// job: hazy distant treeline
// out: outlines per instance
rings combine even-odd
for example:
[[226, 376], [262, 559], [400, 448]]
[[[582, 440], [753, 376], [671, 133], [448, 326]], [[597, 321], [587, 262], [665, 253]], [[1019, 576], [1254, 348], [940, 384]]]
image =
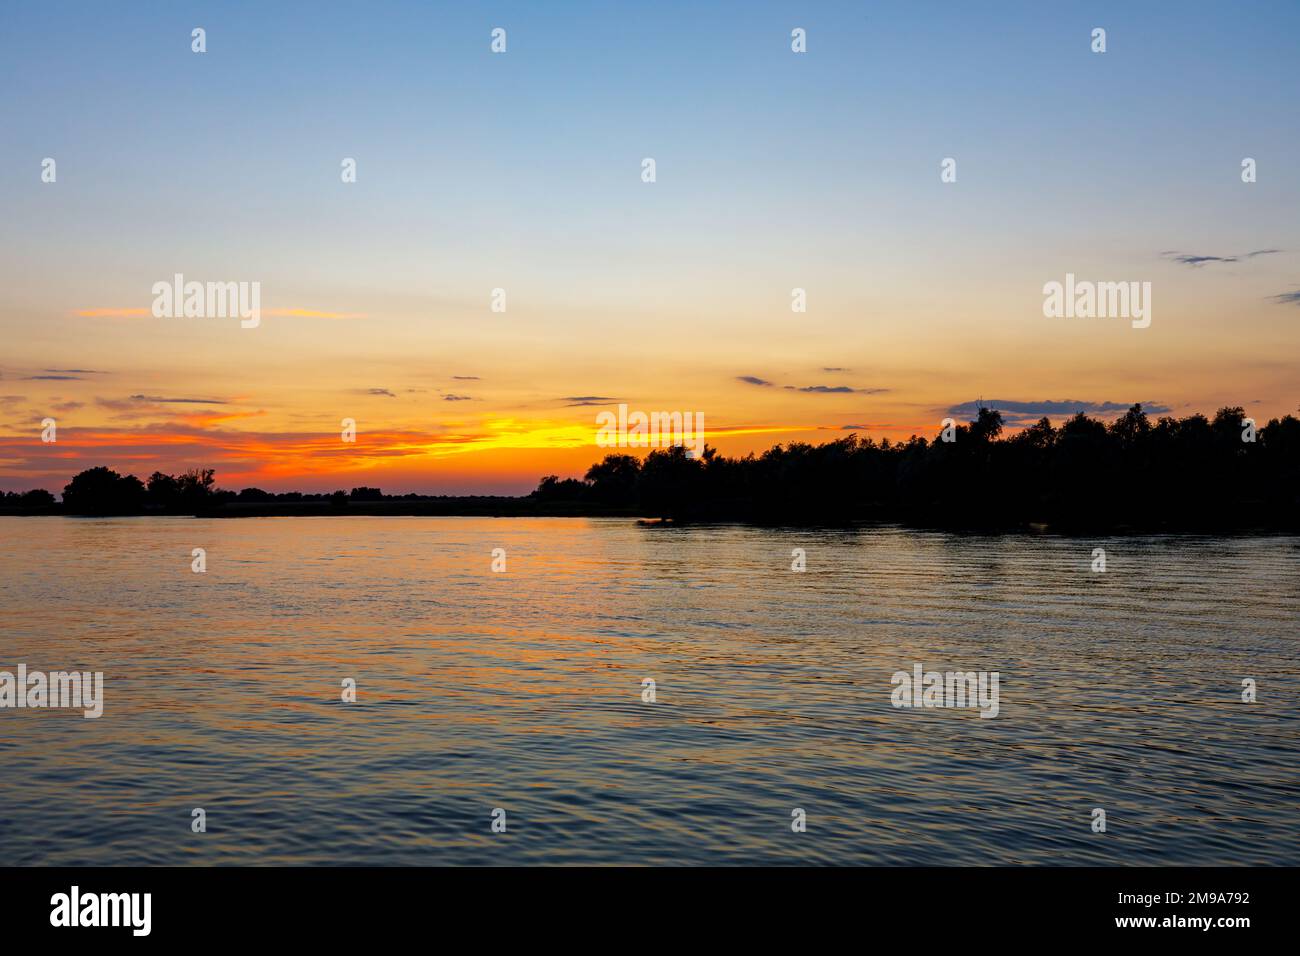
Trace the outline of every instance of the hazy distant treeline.
[[349, 508], [363, 513], [478, 514], [637, 514], [683, 520], [834, 522], [876, 518], [943, 527], [1010, 527], [1042, 522], [1056, 527], [1181, 529], [1276, 528], [1300, 530], [1300, 420], [1290, 414], [1255, 428], [1240, 407], [1220, 409], [1212, 420], [1200, 415], [1151, 421], [1138, 404], [1109, 424], [1080, 413], [1056, 428], [1047, 419], [1005, 438], [1001, 413], [980, 408], [974, 421], [927, 438], [878, 442], [855, 434], [819, 445], [791, 443], [739, 458], [722, 457], [713, 447], [694, 459], [681, 448], [657, 449], [643, 458], [611, 453], [578, 480], [546, 476], [527, 498], [383, 495], [379, 488], [361, 487], [329, 494], [271, 493], [253, 487], [237, 492], [215, 489], [213, 470], [192, 470], [177, 476], [156, 472], [146, 481], [99, 466], [79, 473], [64, 489], [61, 506], [47, 490], [4, 494], [0, 508], [9, 512], [92, 514], [309, 514]]

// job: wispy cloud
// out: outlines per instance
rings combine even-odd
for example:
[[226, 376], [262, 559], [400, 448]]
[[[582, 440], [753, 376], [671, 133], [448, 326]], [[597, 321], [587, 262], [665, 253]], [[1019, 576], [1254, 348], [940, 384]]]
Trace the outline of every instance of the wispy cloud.
[[[820, 385], [800, 386], [787, 384], [780, 387], [787, 390], [810, 394], [882, 394], [891, 390], [885, 388], [858, 388], [846, 385]], [[738, 375], [736, 381], [746, 384], [761, 387], [775, 387], [775, 383], [754, 375]], [[823, 371], [848, 371], [845, 369], [828, 369]]]
[[1245, 253], [1225, 256], [1212, 255], [1190, 254], [1173, 251], [1168, 251], [1161, 253], [1162, 256], [1176, 262], [1195, 268], [1214, 263], [1234, 263], [1264, 255], [1276, 254], [1283, 250], [1277, 249], [1262, 249]]
[[393, 392], [386, 388], [376, 388], [367, 388], [364, 393], [373, 396], [378, 396], [396, 398], [396, 396]]
[[[981, 407], [1002, 411], [1004, 420], [1009, 425], [1031, 424], [1042, 417], [1054, 418], [1072, 416], [1080, 412], [1101, 417], [1120, 414], [1127, 411], [1134, 402], [1121, 403], [1106, 401], [1059, 400], [1025, 401], [989, 399], [970, 401], [951, 406], [947, 410], [948, 414], [955, 416], [973, 417]], [[1141, 402], [1143, 409], [1150, 414], [1164, 414], [1171, 410], [1167, 405], [1151, 402]]]
[[592, 396], [567, 396], [558, 400], [567, 403], [567, 407], [598, 406], [614, 403], [619, 401], [619, 399], [610, 397], [590, 395]]
[[138, 394], [129, 396], [132, 402], [143, 402], [163, 404], [192, 404], [223, 405], [230, 404], [226, 401], [222, 400], [186, 397], [167, 397]]
[[1300, 305], [1300, 290], [1297, 290], [1268, 297], [1269, 301], [1272, 301], [1284, 304]]
[[786, 389], [809, 394], [882, 394], [891, 391], [886, 388], [856, 388], [842, 385], [836, 386], [819, 385], [807, 386], [800, 386], [786, 385]]
[[455, 402], [472, 400], [471, 396], [450, 393], [443, 396], [443, 401], [451, 401]]

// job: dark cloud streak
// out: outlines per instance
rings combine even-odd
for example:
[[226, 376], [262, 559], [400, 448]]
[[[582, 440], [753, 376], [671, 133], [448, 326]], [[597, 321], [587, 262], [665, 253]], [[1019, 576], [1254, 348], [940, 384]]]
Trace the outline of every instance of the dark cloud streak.
[[1168, 251], [1161, 253], [1162, 256], [1171, 260], [1194, 268], [1213, 263], [1234, 263], [1264, 255], [1279, 253], [1283, 250], [1270, 248], [1252, 251], [1246, 253], [1226, 256], [1187, 254], [1174, 251]]

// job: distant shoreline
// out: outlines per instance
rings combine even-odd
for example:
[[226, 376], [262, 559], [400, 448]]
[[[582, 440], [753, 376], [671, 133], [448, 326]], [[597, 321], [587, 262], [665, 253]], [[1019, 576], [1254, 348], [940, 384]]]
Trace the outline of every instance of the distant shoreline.
[[875, 507], [838, 518], [743, 514], [732, 510], [664, 518], [636, 508], [597, 505], [590, 502], [539, 501], [531, 496], [450, 496], [432, 498], [367, 501], [226, 502], [194, 511], [170, 511], [155, 509], [96, 514], [64, 511], [60, 505], [37, 509], [0, 508], [0, 517], [62, 516], [72, 518], [133, 517], [232, 519], [267, 517], [479, 517], [512, 518], [619, 518], [647, 526], [682, 527], [717, 525], [745, 525], [749, 527], [847, 529], [869, 526], [892, 526], [919, 532], [929, 531], [972, 534], [1127, 535], [1165, 534], [1227, 536], [1300, 534], [1300, 524], [1283, 522], [1275, 525], [1211, 518], [1187, 522], [1113, 523], [1090, 521], [1032, 521], [1000, 522], [974, 519], [969, 515], [941, 517]]
[[68, 511], [60, 505], [31, 509], [0, 507], [0, 516], [131, 517], [188, 517], [211, 518], [379, 516], [400, 517], [435, 516], [520, 517], [623, 517], [631, 519], [648, 517], [642, 510], [629, 507], [595, 505], [583, 502], [540, 502], [530, 497], [486, 496], [448, 497], [409, 500], [397, 498], [375, 501], [349, 500], [339, 503], [330, 500], [279, 502], [252, 502], [232, 501], [186, 510], [151, 508], [100, 512]]
[[455, 497], [407, 499], [394, 498], [377, 501], [229, 501], [188, 510], [142, 509], [91, 512], [66, 510], [60, 504], [26, 509], [0, 506], [0, 516], [43, 516], [60, 515], [66, 518], [336, 518], [347, 515], [375, 518], [418, 518], [422, 516], [466, 516], [472, 518], [646, 518], [646, 513], [632, 507], [594, 505], [589, 502], [539, 502], [536, 498], [497, 496]]

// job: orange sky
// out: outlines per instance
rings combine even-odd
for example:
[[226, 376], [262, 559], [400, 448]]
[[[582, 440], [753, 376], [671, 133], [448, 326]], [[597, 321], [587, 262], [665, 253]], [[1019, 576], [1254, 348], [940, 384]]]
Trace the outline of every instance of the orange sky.
[[[443, 322], [353, 308], [268, 307], [258, 329], [240, 329], [237, 319], [157, 319], [119, 307], [85, 305], [46, 316], [0, 367], [0, 486], [10, 491], [42, 486], [57, 492], [77, 470], [99, 464], [138, 474], [215, 467], [220, 487], [322, 491], [371, 484], [392, 493], [522, 493], [545, 474], [578, 475], [610, 450], [596, 447], [597, 414], [624, 401], [632, 410], [703, 412], [708, 443], [734, 455], [793, 440], [820, 442], [855, 431], [880, 439], [933, 434], [955, 407], [976, 400], [1022, 402], [1006, 416], [1012, 425], [1040, 415], [1036, 402], [1090, 402], [1102, 418], [1136, 400], [1179, 415], [1240, 403], [1261, 420], [1295, 410], [1291, 363], [1284, 358], [1295, 333], [1276, 324], [1276, 306], [1256, 306], [1256, 335], [1276, 340], [1270, 349], [1242, 336], [1207, 333], [1221, 304], [1213, 299], [1157, 309], [1151, 329], [1135, 330], [1123, 322], [1051, 323], [1027, 296], [1022, 318], [999, 329], [986, 317], [960, 321], [935, 307], [918, 310], [908, 331], [869, 308], [856, 320], [846, 305], [795, 316], [781, 299], [741, 323], [715, 302], [712, 323], [723, 334], [697, 335], [690, 310], [668, 308], [657, 324], [637, 316], [600, 328], [582, 315], [568, 321], [522, 304], [501, 314], [461, 307]], [[57, 442], [42, 443], [42, 420], [56, 420]], [[357, 422], [356, 443], [342, 441], [342, 419]]]

